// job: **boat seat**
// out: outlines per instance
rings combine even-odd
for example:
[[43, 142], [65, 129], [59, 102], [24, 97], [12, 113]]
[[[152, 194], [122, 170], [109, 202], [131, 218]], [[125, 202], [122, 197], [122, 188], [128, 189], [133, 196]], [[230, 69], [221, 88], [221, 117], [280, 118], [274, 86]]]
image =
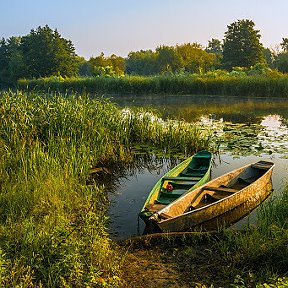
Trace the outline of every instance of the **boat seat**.
[[161, 197], [176, 198], [180, 197], [183, 193], [184, 193], [189, 189], [175, 189], [171, 191], [167, 191], [165, 190], [160, 192], [159, 197], [158, 195], [159, 200]]
[[252, 168], [262, 170], [269, 170], [273, 164], [272, 162], [264, 161], [260, 161], [256, 163], [251, 165]]
[[164, 220], [167, 219], [171, 218], [173, 217], [165, 213], [160, 213], [162, 214], [158, 214], [158, 216], [159, 218]]
[[184, 172], [180, 173], [180, 176], [189, 177], [199, 177], [200, 179], [204, 176], [206, 172], [204, 173], [203, 173], [199, 171], [197, 172]]
[[183, 188], [186, 189], [183, 187], [189, 188], [195, 185], [198, 181], [194, 181], [188, 182], [190, 181], [182, 182], [169, 181], [168, 183], [172, 185], [173, 187], [173, 189], [181, 188], [179, 189]]
[[249, 185], [255, 181], [257, 179], [254, 177], [244, 179], [240, 177], [237, 179], [240, 184], [244, 184]]
[[161, 209], [162, 209], [167, 205], [163, 204], [159, 204], [158, 203], [154, 204], [147, 204], [145, 208], [147, 210], [150, 212], [154, 213], [160, 210]]
[[188, 173], [204, 173], [206, 172], [208, 168], [206, 167], [192, 168], [188, 167], [187, 170]]
[[239, 190], [231, 188], [221, 187], [220, 187], [207, 186], [203, 187], [203, 190], [217, 191], [222, 192], [234, 193], [239, 191]]
[[188, 181], [197, 182], [202, 178], [200, 177], [187, 177], [177, 176], [171, 177], [173, 176], [167, 176], [169, 177], [164, 177], [163, 176], [162, 181], [170, 181], [168, 180], [175, 181]]
[[159, 196], [155, 201], [156, 204], [167, 205], [174, 201], [174, 200], [178, 198], [169, 197]]
[[226, 193], [222, 193], [216, 192], [212, 194], [207, 193], [206, 196], [207, 197], [211, 199], [211, 200], [215, 200], [217, 201], [227, 197], [228, 195], [229, 197], [229, 192], [228, 194]]

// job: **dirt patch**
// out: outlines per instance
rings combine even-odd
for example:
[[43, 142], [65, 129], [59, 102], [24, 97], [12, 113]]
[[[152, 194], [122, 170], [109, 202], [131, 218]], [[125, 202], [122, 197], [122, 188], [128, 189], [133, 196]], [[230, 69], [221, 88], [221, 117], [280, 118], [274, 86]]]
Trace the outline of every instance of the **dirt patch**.
[[124, 275], [125, 283], [123, 287], [127, 288], [146, 287], [156, 288], [165, 287], [178, 288], [182, 287], [184, 288], [188, 286], [180, 281], [180, 276], [178, 272], [177, 266], [172, 263], [167, 262], [163, 256], [158, 249], [150, 249], [148, 250], [135, 250], [130, 252], [125, 262]]
[[[199, 279], [199, 277], [194, 277], [198, 269], [191, 273], [190, 268], [190, 261], [186, 261], [186, 256], [198, 255], [200, 255], [202, 260], [207, 256], [205, 251], [203, 255], [203, 247], [199, 247], [199, 237], [203, 238], [200, 242], [206, 244], [206, 235], [194, 233], [191, 235], [174, 235], [173, 237], [165, 238], [160, 238], [155, 235], [144, 238], [135, 239], [131, 242], [127, 242], [126, 246], [122, 246], [128, 253], [125, 258], [125, 262], [123, 266], [123, 274], [125, 282], [123, 287], [127, 288], [138, 287], [155, 287], [160, 288], [165, 287], [174, 288], [203, 287], [207, 287], [203, 284], [198, 283], [197, 278]], [[189, 255], [186, 254], [187, 247], [189, 250]], [[192, 252], [190, 248], [189, 247], [194, 247]]]

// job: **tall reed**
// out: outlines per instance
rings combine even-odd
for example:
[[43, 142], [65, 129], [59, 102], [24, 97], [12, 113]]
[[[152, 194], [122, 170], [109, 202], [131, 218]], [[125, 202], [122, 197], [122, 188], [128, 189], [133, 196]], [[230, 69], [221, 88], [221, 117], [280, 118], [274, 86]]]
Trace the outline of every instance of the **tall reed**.
[[194, 126], [179, 122], [166, 122], [144, 111], [132, 112], [128, 110], [122, 111], [111, 103], [100, 98], [91, 99], [81, 96], [28, 94], [20, 91], [16, 93], [8, 92], [0, 94], [0, 212], [0, 286], [5, 287], [86, 287], [114, 287], [121, 286], [121, 259], [107, 233], [107, 197], [102, 186], [97, 181], [87, 182], [91, 168], [100, 165], [111, 165], [119, 162], [132, 161], [131, 147], [142, 142], [166, 150], [172, 147], [186, 153], [208, 147], [211, 143], [210, 134]]
[[52, 91], [56, 91], [67, 92], [67, 91], [96, 93], [123, 94], [169, 94], [178, 95], [176, 94], [211, 95], [244, 96], [261, 97], [288, 97], [288, 76], [270, 73], [270, 74], [258, 76], [251, 76], [215, 75], [176, 75], [162, 75], [146, 77], [142, 76], [108, 77], [103, 77], [69, 78], [66, 79], [54, 77], [29, 80], [23, 79], [18, 81], [18, 86], [20, 89]]

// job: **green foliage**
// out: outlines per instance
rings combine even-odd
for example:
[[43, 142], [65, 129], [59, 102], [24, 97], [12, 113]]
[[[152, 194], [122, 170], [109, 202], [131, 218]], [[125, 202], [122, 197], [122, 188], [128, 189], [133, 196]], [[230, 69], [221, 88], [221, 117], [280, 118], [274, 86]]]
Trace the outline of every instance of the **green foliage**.
[[185, 72], [192, 73], [203, 73], [215, 67], [219, 64], [219, 60], [215, 54], [206, 52], [198, 43], [188, 43], [187, 44], [177, 45], [175, 47], [171, 46], [163, 46], [157, 47], [155, 52], [149, 50], [145, 51], [131, 52], [126, 60], [126, 71], [128, 74], [145, 75], [152, 75], [170, 72], [173, 73]]
[[207, 52], [209, 53], [222, 54], [223, 50], [223, 45], [221, 41], [221, 40], [213, 38], [209, 41], [208, 40], [208, 45], [206, 49]]
[[274, 63], [274, 53], [268, 48], [264, 48], [263, 51], [263, 55], [268, 66], [268, 67], [272, 69], [273, 67], [274, 69], [273, 61]]
[[138, 75], [151, 75], [159, 73], [159, 70], [157, 64], [157, 53], [152, 51], [153, 50], [139, 50], [141, 51], [134, 52], [130, 52], [125, 60], [125, 70], [127, 74]]
[[275, 68], [279, 70], [280, 72], [284, 73], [288, 73], [288, 52], [282, 52], [284, 53], [279, 53], [275, 58], [275, 60], [273, 64]]
[[263, 52], [263, 47], [260, 41], [260, 36], [259, 31], [254, 29], [255, 25], [253, 21], [245, 19], [247, 20], [239, 20], [228, 25], [228, 29], [225, 33], [225, 36], [223, 48], [223, 64], [225, 68], [230, 69], [235, 66], [246, 67], [254, 66], [255, 64], [264, 62]]
[[133, 112], [120, 110], [108, 101], [99, 98], [91, 100], [84, 96], [37, 95], [34, 93], [10, 92], [0, 94], [1, 119], [0, 124], [0, 238], [0, 287], [121, 287], [121, 255], [107, 235], [107, 196], [102, 186], [90, 177], [90, 172], [93, 167], [104, 163], [111, 166], [133, 160], [130, 149], [133, 145], [147, 143], [163, 149], [174, 148], [187, 153], [209, 147], [211, 139], [209, 133], [202, 131], [195, 126], [179, 122], [166, 122], [144, 111]]
[[3, 252], [1, 260], [2, 284], [6, 287], [33, 287], [37, 285], [41, 287], [75, 287], [100, 286], [102, 277], [108, 283], [115, 276], [119, 275], [119, 261], [106, 232], [107, 219], [106, 214], [107, 200], [102, 188], [95, 183], [87, 187], [86, 182], [91, 166], [108, 157], [111, 161], [121, 159], [121, 145], [117, 143], [117, 138], [113, 119], [110, 127], [106, 125], [112, 115], [119, 115], [115, 107], [100, 100], [89, 103], [89, 99], [75, 98], [65, 99], [57, 96], [50, 98], [27, 95], [18, 92], [17, 94], [9, 93], [2, 94], [0, 98], [1, 121], [0, 128], [1, 157], [0, 162], [0, 207], [1, 211], [0, 220], [0, 246]]
[[280, 43], [281, 47], [282, 48], [284, 52], [288, 52], [288, 38], [282, 38], [282, 42]]
[[7, 40], [3, 39], [0, 43], [0, 85], [3, 86], [12, 85], [16, 83], [17, 79], [25, 77], [29, 78], [54, 75], [71, 76], [76, 74], [78, 62], [80, 59], [76, 57], [75, 50], [72, 42], [61, 37], [57, 30], [53, 31], [47, 25], [43, 27], [39, 27], [35, 30], [31, 30], [30, 34], [22, 37], [11, 37]]
[[8, 85], [16, 82], [20, 78], [26, 76], [26, 68], [23, 56], [23, 53], [20, 48], [21, 46], [21, 37], [12, 37], [6, 40], [4, 38], [0, 43], [0, 80], [1, 78], [0, 86], [4, 85]]
[[87, 92], [96, 94], [107, 93], [113, 93], [122, 94], [126, 93], [141, 94], [176, 94], [205, 95], [251, 96], [274, 97], [288, 97], [288, 77], [276, 71], [271, 71], [261, 64], [258, 64], [248, 69], [234, 67], [235, 70], [229, 73], [226, 71], [219, 70], [202, 75], [181, 73], [177, 75], [160, 75], [152, 77], [135, 76], [115, 77], [104, 77], [68, 78], [62, 79], [58, 77], [43, 78], [35, 80], [27, 80], [23, 79], [18, 81], [18, 86], [20, 89], [52, 91], [60, 91], [64, 92], [68, 91]]
[[171, 72], [175, 72], [180, 68], [180, 64], [179, 59], [177, 56], [177, 53], [174, 47], [164, 46], [165, 45], [161, 46], [156, 49], [157, 57], [157, 62], [158, 68], [160, 73]]
[[71, 76], [75, 74], [77, 70], [75, 49], [71, 41], [61, 37], [57, 30], [54, 31], [47, 26], [39, 27], [35, 30], [32, 29], [30, 33], [26, 36], [22, 37], [21, 49], [23, 53], [25, 64], [27, 68], [27, 74], [30, 77], [43, 77], [53, 75]]
[[212, 53], [216, 56], [216, 59], [214, 64], [212, 67], [217, 69], [221, 68], [221, 65], [223, 57], [223, 42], [218, 39], [216, 39], [212, 38], [211, 41], [208, 41], [208, 45], [205, 52]]
[[104, 57], [103, 53], [100, 54], [100, 55], [96, 57], [92, 57], [86, 62], [82, 63], [82, 64], [79, 69], [79, 74], [82, 76], [119, 76], [124, 75], [124, 58], [117, 56], [114, 54], [109, 57]]
[[208, 71], [217, 66], [218, 61], [217, 58], [216, 54], [212, 53], [208, 53], [204, 50], [202, 48], [199, 44], [195, 43], [192, 44], [188, 43], [189, 44], [178, 45], [176, 46], [176, 50], [180, 60], [181, 66], [186, 72], [203, 74], [204, 73]]

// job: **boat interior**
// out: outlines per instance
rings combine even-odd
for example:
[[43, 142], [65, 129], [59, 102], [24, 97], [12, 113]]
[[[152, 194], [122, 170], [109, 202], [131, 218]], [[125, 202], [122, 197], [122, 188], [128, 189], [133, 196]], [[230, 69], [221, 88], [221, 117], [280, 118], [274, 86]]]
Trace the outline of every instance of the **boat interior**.
[[248, 186], [254, 182], [258, 179], [270, 168], [272, 163], [263, 161], [259, 161], [251, 166], [229, 182], [225, 183], [224, 182], [218, 186], [211, 186], [207, 185], [202, 188], [200, 194], [195, 198], [194, 198], [187, 211], [190, 211], [201, 208], [225, 198], [239, 191]]
[[201, 180], [206, 173], [209, 168], [211, 159], [211, 154], [204, 154], [198, 153], [184, 170], [176, 176], [172, 177], [163, 177], [162, 179], [161, 188], [159, 194], [157, 198], [156, 203], [162, 204], [166, 204], [166, 205], [170, 203], [181, 196], [181, 195], [194, 186], [197, 182]]

